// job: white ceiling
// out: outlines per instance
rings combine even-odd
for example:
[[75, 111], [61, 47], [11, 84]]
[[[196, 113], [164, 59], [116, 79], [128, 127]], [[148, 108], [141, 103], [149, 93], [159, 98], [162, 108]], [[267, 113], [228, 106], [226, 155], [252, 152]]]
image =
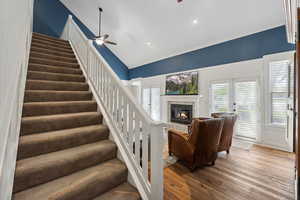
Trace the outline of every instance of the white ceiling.
[[[103, 32], [110, 34], [110, 39], [117, 42], [118, 46], [107, 46], [130, 68], [135, 67], [189, 51], [201, 48], [264, 30], [279, 26], [284, 24], [283, 0], [185, 0], [181, 3], [177, 3], [177, 0], [80, 0], [61, 0], [76, 16], [96, 34], [98, 31], [98, 7], [100, 6], [104, 9], [103, 16]], [[197, 19], [198, 23], [193, 23], [193, 19]]]

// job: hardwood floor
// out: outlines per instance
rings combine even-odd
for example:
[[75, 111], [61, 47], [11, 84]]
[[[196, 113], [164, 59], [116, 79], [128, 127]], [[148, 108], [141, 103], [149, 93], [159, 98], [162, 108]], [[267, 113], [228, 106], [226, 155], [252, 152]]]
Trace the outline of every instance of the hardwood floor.
[[249, 151], [239, 148], [233, 147], [230, 154], [221, 153], [216, 162], [215, 166], [198, 169], [192, 173], [182, 165], [177, 163], [164, 169], [164, 199], [167, 200], [277, 200], [294, 199], [294, 168], [295, 158], [294, 154], [284, 152], [254, 145]]

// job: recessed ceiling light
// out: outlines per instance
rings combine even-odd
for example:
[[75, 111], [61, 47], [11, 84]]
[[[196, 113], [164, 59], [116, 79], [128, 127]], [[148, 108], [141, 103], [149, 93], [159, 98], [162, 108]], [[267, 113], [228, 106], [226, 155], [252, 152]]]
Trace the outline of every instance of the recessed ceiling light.
[[193, 21], [193, 24], [197, 24], [198, 22], [197, 18], [196, 20], [195, 18]]
[[151, 42], [149, 42], [145, 43], [149, 46], [151, 46]]

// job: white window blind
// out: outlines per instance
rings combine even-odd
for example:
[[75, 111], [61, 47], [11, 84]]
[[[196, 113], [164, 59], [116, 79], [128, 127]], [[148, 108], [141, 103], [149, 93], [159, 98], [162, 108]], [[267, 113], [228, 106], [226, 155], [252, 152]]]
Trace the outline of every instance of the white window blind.
[[287, 102], [289, 86], [289, 61], [280, 61], [276, 62], [271, 62], [270, 65], [270, 93], [271, 101], [271, 123], [274, 124], [282, 125], [286, 125], [286, 121], [287, 113], [286, 114], [287, 106]]
[[215, 83], [217, 84], [212, 84], [211, 88], [212, 94], [212, 112], [229, 112], [230, 108], [229, 107], [229, 83]]

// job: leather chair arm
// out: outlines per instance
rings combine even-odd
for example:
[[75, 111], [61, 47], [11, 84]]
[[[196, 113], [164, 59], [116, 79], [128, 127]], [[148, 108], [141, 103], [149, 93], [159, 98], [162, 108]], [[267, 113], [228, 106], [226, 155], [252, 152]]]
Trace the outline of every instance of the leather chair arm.
[[191, 156], [193, 153], [194, 149], [190, 143], [189, 142], [189, 134], [173, 129], [172, 129], [168, 131], [169, 153], [171, 153], [180, 158], [191, 158]]
[[176, 135], [187, 141], [189, 136], [189, 134], [182, 131], [181, 131], [174, 129], [170, 129], [168, 132], [169, 136], [171, 134], [172, 135]]

